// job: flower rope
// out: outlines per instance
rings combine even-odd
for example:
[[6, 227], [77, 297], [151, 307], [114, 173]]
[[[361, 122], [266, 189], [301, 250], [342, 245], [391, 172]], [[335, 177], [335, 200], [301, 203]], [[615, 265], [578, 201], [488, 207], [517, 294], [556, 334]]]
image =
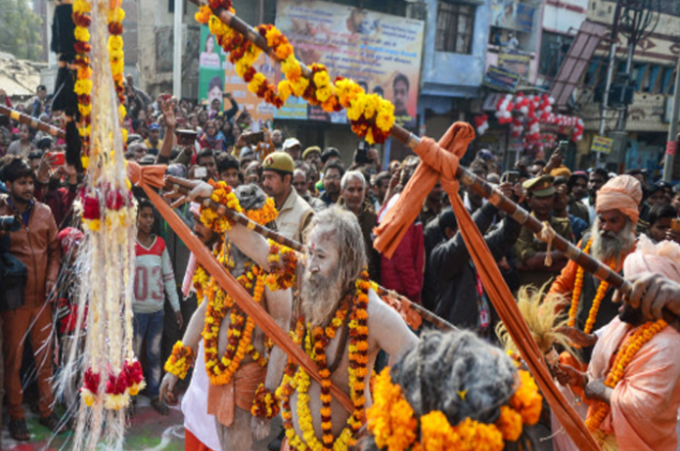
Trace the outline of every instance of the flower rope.
[[323, 64], [312, 64], [310, 78], [303, 77], [301, 63], [294, 57], [294, 50], [287, 37], [272, 25], [261, 25], [257, 27], [257, 32], [266, 39], [273, 57], [280, 61], [282, 70], [286, 78], [275, 87], [264, 75], [256, 70], [253, 65], [262, 52], [256, 45], [244, 38], [244, 36], [222, 22], [213, 12], [221, 8], [235, 14], [231, 0], [211, 0], [209, 4], [201, 7], [194, 17], [200, 24], [207, 24], [218, 43], [229, 56], [230, 63], [234, 64], [238, 74], [248, 85], [249, 90], [276, 108], [280, 108], [291, 95], [302, 98], [312, 105], [320, 106], [325, 112], [337, 112], [345, 108], [354, 133], [367, 140], [369, 144], [385, 142], [395, 123], [394, 105], [376, 94], [368, 94], [354, 81], [340, 77], [332, 81], [326, 68]]

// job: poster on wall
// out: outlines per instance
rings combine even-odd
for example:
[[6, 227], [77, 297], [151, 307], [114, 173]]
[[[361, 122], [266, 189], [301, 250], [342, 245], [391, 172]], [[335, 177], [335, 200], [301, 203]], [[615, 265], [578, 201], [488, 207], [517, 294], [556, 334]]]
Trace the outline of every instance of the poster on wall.
[[533, 6], [527, 5], [514, 0], [491, 0], [491, 12], [492, 26], [529, 33], [532, 33], [535, 10]]
[[[369, 93], [376, 93], [391, 101], [395, 106], [395, 115], [398, 124], [412, 129], [416, 126], [417, 105], [424, 26], [424, 22], [365, 10], [361, 8], [319, 1], [278, 0], [276, 26], [287, 36], [294, 47], [297, 58], [304, 64], [323, 63], [333, 78], [338, 75], [355, 80]], [[319, 107], [306, 106], [291, 96], [282, 109], [275, 111], [275, 118], [288, 119], [305, 119], [335, 123], [348, 123], [345, 112], [327, 114]]]
[[[247, 110], [253, 118], [252, 131], [258, 131], [266, 125], [270, 130], [273, 117], [273, 107], [247, 90], [247, 84], [236, 73], [234, 65], [230, 63], [223, 49], [217, 45], [214, 36], [210, 34], [208, 26], [204, 25], [201, 28], [201, 36], [199, 60], [199, 82], [198, 97], [199, 101], [207, 104], [209, 108], [215, 100], [220, 102], [219, 111], [230, 108], [229, 100], [224, 99], [224, 93], [230, 92], [242, 111]], [[265, 56], [261, 55], [255, 64], [256, 68], [268, 77], [274, 77], [274, 69]]]

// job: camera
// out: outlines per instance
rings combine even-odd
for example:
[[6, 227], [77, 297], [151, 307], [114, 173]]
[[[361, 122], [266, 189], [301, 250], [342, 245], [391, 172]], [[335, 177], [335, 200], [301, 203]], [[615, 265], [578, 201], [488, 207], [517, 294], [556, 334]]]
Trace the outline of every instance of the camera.
[[21, 225], [15, 216], [7, 215], [0, 215], [0, 231], [7, 232], [15, 232], [20, 230]]

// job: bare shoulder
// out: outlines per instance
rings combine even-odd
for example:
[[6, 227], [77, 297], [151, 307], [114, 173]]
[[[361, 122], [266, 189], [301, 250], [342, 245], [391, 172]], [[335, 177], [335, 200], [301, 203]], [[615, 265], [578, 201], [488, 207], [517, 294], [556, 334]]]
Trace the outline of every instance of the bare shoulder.
[[397, 358], [397, 361], [409, 350], [417, 344], [418, 340], [417, 336], [410, 330], [406, 323], [400, 315], [380, 298], [373, 290], [369, 290], [369, 301], [367, 311], [368, 312], [369, 334], [370, 338], [382, 349], [386, 351], [389, 355]]

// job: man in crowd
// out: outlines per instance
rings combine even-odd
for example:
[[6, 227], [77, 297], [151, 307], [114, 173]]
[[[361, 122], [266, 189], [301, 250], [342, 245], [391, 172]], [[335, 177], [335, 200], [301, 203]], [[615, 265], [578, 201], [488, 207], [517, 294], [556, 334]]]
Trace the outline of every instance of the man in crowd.
[[324, 192], [320, 198], [327, 206], [337, 203], [340, 196], [340, 182], [345, 173], [345, 170], [342, 164], [338, 161], [330, 161], [325, 164], [323, 174], [323, 180]]
[[33, 199], [34, 185], [34, 171], [25, 159], [14, 157], [5, 161], [3, 169], [3, 179], [9, 194], [0, 196], [0, 216], [15, 216], [21, 223], [19, 230], [10, 233], [10, 253], [26, 266], [28, 276], [23, 302], [2, 313], [3, 325], [3, 344], [5, 377], [4, 386], [10, 419], [9, 428], [11, 437], [18, 441], [26, 441], [30, 439], [22, 405], [23, 393], [20, 372], [26, 335], [30, 337], [36, 363], [39, 394], [40, 423], [54, 432], [60, 432], [63, 428], [53, 410], [54, 399], [52, 389], [52, 305], [49, 298], [56, 283], [61, 262], [61, 254], [56, 223], [48, 206]]
[[33, 101], [31, 114], [34, 118], [38, 118], [42, 114], [47, 112], [47, 103], [46, 99], [47, 95], [47, 91], [46, 86], [41, 84], [36, 89], [36, 96]]
[[438, 180], [437, 182], [431, 191], [428, 195], [421, 211], [421, 220], [424, 226], [425, 226], [441, 212], [443, 197], [444, 192], [440, 182]]
[[[556, 190], [555, 198], [553, 206], [553, 214], [558, 218], [568, 219], [571, 225], [575, 240], [579, 241], [584, 233], [588, 228], [588, 223], [582, 218], [570, 213], [569, 206], [572, 197], [569, 189], [568, 178], [560, 176], [555, 178], [553, 185]], [[586, 216], [588, 218], [587, 211], [584, 205]]]
[[350, 211], [357, 217], [363, 236], [368, 262], [368, 270], [371, 280], [380, 281], [380, 255], [373, 247], [373, 230], [377, 225], [377, 216], [375, 212], [366, 197], [366, 182], [362, 173], [358, 171], [348, 171], [343, 176], [341, 183], [341, 199], [340, 203], [345, 209]]
[[[465, 189], [464, 204], [467, 210], [472, 214], [480, 208], [486, 201], [482, 196], [474, 192], [470, 187]], [[488, 172], [488, 167], [483, 160], [475, 160], [469, 165], [469, 170], [482, 180], [486, 180]]]
[[[518, 272], [521, 286], [531, 285], [538, 290], [561, 271], [567, 263], [567, 258], [559, 251], [552, 249], [550, 253], [551, 262], [550, 266], [546, 266], [546, 260], [548, 247], [546, 243], [536, 238], [533, 232], [524, 226], [514, 247], [514, 253], [518, 263]], [[532, 216], [542, 222], [548, 222], [554, 231], [565, 239], [572, 241], [572, 232], [569, 219], [557, 218], [551, 215], [556, 191], [553, 185], [554, 178], [548, 174], [525, 181], [523, 185], [528, 192], [528, 205]]]
[[313, 146], [306, 149], [303, 154], [302, 157], [303, 160], [307, 165], [312, 166], [319, 172], [322, 170], [321, 149], [317, 146]]
[[568, 187], [571, 192], [571, 194], [568, 206], [568, 213], [584, 220], [590, 226], [590, 217], [588, 208], [582, 201], [587, 194], [588, 175], [582, 171], [576, 171], [569, 176]]
[[300, 141], [295, 138], [289, 138], [284, 141], [282, 148], [284, 152], [291, 156], [294, 161], [301, 160], [301, 145]]
[[148, 134], [148, 138], [144, 142], [147, 148], [147, 152], [155, 156], [158, 155], [159, 151], [162, 146], [163, 142], [160, 138], [160, 127], [157, 123], [153, 123], [149, 125]]
[[293, 174], [293, 185], [298, 195], [310, 205], [315, 212], [318, 212], [326, 208], [326, 204], [321, 199], [314, 197], [309, 194], [309, 180], [308, 176], [309, 172], [309, 168], [304, 164], [296, 168]]
[[582, 200], [582, 201], [589, 211], [589, 224], [594, 224], [597, 214], [595, 209], [597, 193], [602, 186], [609, 180], [609, 176], [606, 170], [602, 168], [594, 168], [589, 175], [587, 186], [587, 192], [588, 196]]
[[307, 235], [307, 228], [311, 221], [314, 214], [313, 208], [299, 196], [292, 185], [293, 173], [295, 169], [293, 158], [286, 152], [274, 152], [265, 158], [262, 165], [263, 173], [262, 186], [267, 195], [273, 198], [276, 204], [279, 214], [275, 222], [280, 233], [289, 238], [299, 242], [304, 242]]
[[217, 170], [219, 175], [219, 179], [225, 182], [233, 189], [237, 188], [241, 184], [240, 173], [241, 167], [238, 159], [232, 155], [226, 153], [222, 153], [217, 158]]
[[283, 140], [283, 136], [281, 130], [276, 129], [272, 131], [271, 136], [271, 141], [275, 148], [275, 151], [280, 151], [282, 150]]
[[[434, 312], [456, 326], [478, 332], [481, 336], [492, 337], [498, 318], [481, 284], [478, 273], [471, 259], [469, 251], [457, 226], [457, 222], [452, 210], [448, 209], [439, 218], [440, 229], [445, 238], [434, 247], [428, 260], [427, 273], [434, 275], [430, 280], [435, 283]], [[490, 203], [488, 203], [474, 213], [473, 218], [475, 224], [484, 235], [485, 240], [496, 261], [504, 257], [512, 248], [520, 233], [521, 225], [506, 215], [499, 228], [489, 230], [499, 210]], [[504, 183], [498, 187], [509, 198], [513, 197], [512, 184]]]
[[217, 177], [217, 165], [213, 150], [208, 148], [204, 148], [199, 151], [197, 155], [196, 162], [199, 167], [205, 168], [206, 172], [205, 177], [201, 177], [205, 180], [213, 179], [214, 181]]
[[337, 161], [340, 162], [341, 160], [341, 156], [339, 152], [336, 148], [330, 147], [326, 149], [325, 149], [321, 157], [321, 162], [324, 166], [328, 163], [333, 161]]
[[376, 197], [378, 205], [378, 210], [383, 206], [388, 187], [390, 182], [391, 176], [390, 172], [381, 172], [375, 176], [374, 183], [374, 193]]
[[657, 243], [666, 240], [672, 240], [680, 243], [680, 230], [673, 230], [673, 220], [678, 219], [678, 210], [670, 204], [662, 203], [663, 204], [658, 204], [651, 208], [649, 216], [649, 225], [647, 229], [647, 235], [653, 242]]

